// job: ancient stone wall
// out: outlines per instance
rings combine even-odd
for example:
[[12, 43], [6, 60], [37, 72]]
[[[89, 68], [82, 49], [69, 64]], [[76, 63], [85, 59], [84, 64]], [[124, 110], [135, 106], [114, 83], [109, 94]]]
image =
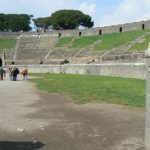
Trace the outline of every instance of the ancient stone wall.
[[140, 30], [150, 29], [150, 20], [148, 20], [146, 21], [136, 22], [123, 24], [108, 26], [94, 28], [88, 29], [83, 29], [67, 30], [62, 30], [48, 31], [39, 33], [35, 32], [24, 32], [20, 33], [14, 32], [0, 32], [0, 38], [17, 38], [17, 36], [21, 34], [22, 35], [34, 35], [43, 34], [47, 34], [60, 37], [61, 36], [83, 36], [94, 35], [98, 35], [110, 33], [116, 33], [129, 31]]
[[125, 77], [134, 78], [145, 79], [146, 77], [146, 67], [145, 63], [104, 63], [100, 64], [74, 64], [56, 65], [17, 65], [17, 67], [21, 70], [23, 70], [24, 66], [28, 68], [30, 73], [57, 73], [76, 74], [84, 74], [97, 75], [112, 76]]
[[94, 35], [98, 35], [112, 33], [116, 33], [130, 31], [141, 30], [150, 29], [150, 20], [148, 20], [146, 21], [137, 22], [131, 23], [123, 24], [108, 26], [95, 28], [89, 29], [83, 29], [77, 30], [79, 29], [73, 30], [66, 30], [50, 31], [52, 32], [48, 31], [46, 33], [48, 34], [62, 36], [81, 36]]
[[20, 33], [14, 32], [0, 32], [0, 38], [7, 39], [17, 39], [17, 36], [21, 34]]

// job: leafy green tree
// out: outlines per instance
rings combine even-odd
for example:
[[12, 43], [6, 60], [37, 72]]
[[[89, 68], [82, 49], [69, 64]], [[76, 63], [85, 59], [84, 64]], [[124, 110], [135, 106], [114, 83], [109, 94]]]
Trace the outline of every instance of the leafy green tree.
[[58, 11], [57, 11], [51, 15], [51, 22], [54, 29], [75, 29], [79, 27], [80, 25], [85, 27], [89, 27], [88, 28], [93, 26], [95, 24], [91, 21], [91, 17], [88, 15], [83, 14], [81, 11], [75, 10], [60, 10]]
[[91, 21], [91, 17], [89, 15], [85, 15], [82, 17], [82, 21], [80, 25], [90, 28], [93, 27], [94, 23], [94, 22]]
[[5, 23], [4, 14], [0, 14], [0, 31], [3, 31], [4, 27], [4, 21]]
[[93, 27], [94, 23], [94, 22], [91, 21], [91, 17], [90, 16], [85, 14], [80, 11], [76, 10], [60, 10], [53, 13], [50, 17], [42, 18], [38, 18], [33, 20], [35, 25], [37, 26], [35, 27], [39, 27], [47, 29], [50, 26], [52, 26], [52, 28], [57, 30], [62, 29], [75, 29], [79, 27], [80, 26], [88, 27], [89, 28]]
[[31, 29], [30, 25], [30, 21], [32, 16], [31, 15], [23, 14], [0, 14], [0, 31], [14, 31], [12, 32], [17, 31], [30, 31]]
[[49, 17], [44, 17], [46, 18], [41, 18], [33, 19], [35, 26], [39, 28], [39, 27], [42, 28], [47, 29], [51, 24], [51, 18]]
[[30, 16], [29, 15], [21, 14], [19, 15], [12, 15], [14, 16], [10, 17], [9, 22], [9, 27], [11, 31], [30, 31], [31, 29], [30, 25], [29, 27], [30, 21]]

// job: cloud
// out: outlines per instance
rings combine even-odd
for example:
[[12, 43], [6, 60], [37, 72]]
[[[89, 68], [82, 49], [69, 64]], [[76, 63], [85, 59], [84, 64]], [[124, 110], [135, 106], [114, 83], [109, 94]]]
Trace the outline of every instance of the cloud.
[[71, 0], [41, 0], [35, 0], [37, 1], [31, 0], [1, 0], [0, 3], [0, 13], [25, 13], [32, 14], [36, 17], [42, 17], [49, 16], [54, 12], [61, 9], [69, 9], [74, 8], [74, 3], [76, 3], [71, 1]]
[[79, 10], [80, 10], [86, 14], [93, 16], [95, 14], [96, 10], [96, 4], [84, 2], [79, 5]]
[[150, 0], [123, 0], [123, 2], [114, 9], [111, 14], [108, 14], [101, 17], [99, 22], [100, 26], [116, 24], [120, 24], [125, 23], [139, 21], [150, 19]]
[[21, 13], [31, 14], [34, 15], [34, 18], [42, 17], [46, 17], [51, 15], [53, 13], [58, 10], [65, 9], [69, 9], [80, 10], [86, 14], [90, 15], [91, 17], [95, 19], [96, 8], [96, 4], [82, 0], [78, 0], [74, 1], [70, 0], [35, 0], [37, 1], [31, 0], [0, 0], [0, 13], [7, 13], [9, 14], [16, 13], [20, 14]]

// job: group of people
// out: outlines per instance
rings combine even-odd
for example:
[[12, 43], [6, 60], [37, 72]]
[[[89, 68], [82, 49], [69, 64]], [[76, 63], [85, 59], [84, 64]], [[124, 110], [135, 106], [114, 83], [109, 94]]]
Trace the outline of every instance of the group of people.
[[[16, 67], [8, 67], [9, 74], [10, 80], [16, 81], [17, 79], [17, 77], [20, 72], [18, 68]], [[1, 80], [5, 79], [3, 78], [6, 77], [6, 73], [7, 71], [6, 67], [0, 67], [0, 80]], [[27, 80], [28, 73], [28, 69], [26, 68], [21, 72], [23, 76], [23, 80]]]

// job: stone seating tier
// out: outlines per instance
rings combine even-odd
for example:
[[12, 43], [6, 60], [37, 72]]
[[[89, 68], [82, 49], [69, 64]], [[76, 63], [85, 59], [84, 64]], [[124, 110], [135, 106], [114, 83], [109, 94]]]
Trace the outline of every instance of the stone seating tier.
[[8, 50], [4, 50], [4, 55], [7, 60], [11, 60], [12, 62], [14, 55], [14, 49], [10, 49]]
[[51, 48], [54, 46], [58, 39], [58, 37], [50, 36], [21, 36], [18, 40], [18, 44], [16, 57], [16, 61], [24, 60], [33, 59], [34, 62], [34, 59], [41, 60], [43, 60], [47, 55]]

